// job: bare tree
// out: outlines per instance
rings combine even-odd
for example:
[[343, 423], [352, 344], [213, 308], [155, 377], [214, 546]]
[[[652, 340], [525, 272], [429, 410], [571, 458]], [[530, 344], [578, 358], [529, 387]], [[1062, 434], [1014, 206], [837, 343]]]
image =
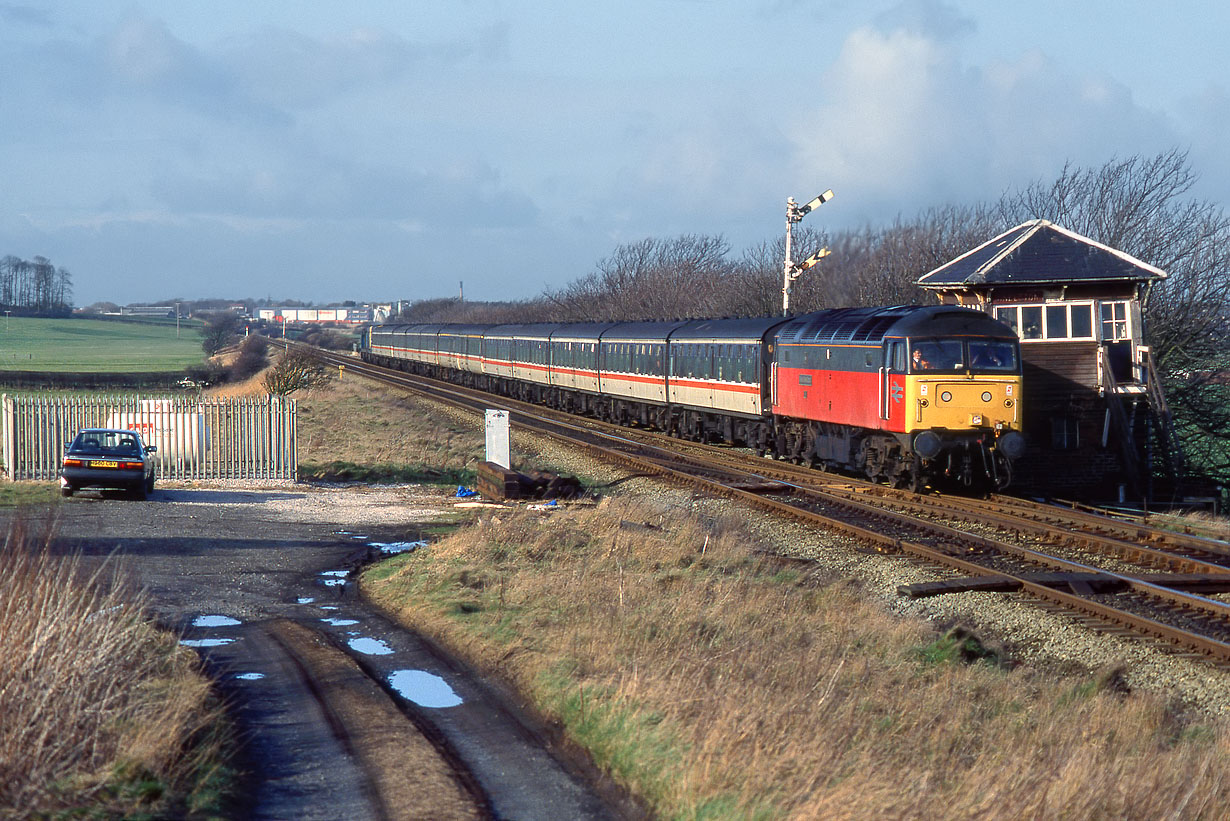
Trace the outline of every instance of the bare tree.
[[331, 380], [331, 368], [313, 348], [293, 346], [284, 351], [272, 368], [265, 375], [263, 385], [268, 393], [278, 395], [288, 395], [299, 390], [323, 386]]
[[212, 356], [237, 340], [240, 322], [235, 314], [228, 312], [219, 312], [206, 316], [205, 323], [201, 330], [202, 340], [202, 347], [207, 355]]
[[546, 299], [555, 309], [550, 319], [560, 321], [603, 320], [642, 320], [704, 317], [713, 315], [720, 302], [717, 293], [734, 271], [734, 266], [727, 258], [730, 245], [720, 236], [684, 235], [671, 239], [647, 238], [638, 242], [619, 246], [612, 254], [599, 262], [596, 270], [558, 291], [546, 294]]

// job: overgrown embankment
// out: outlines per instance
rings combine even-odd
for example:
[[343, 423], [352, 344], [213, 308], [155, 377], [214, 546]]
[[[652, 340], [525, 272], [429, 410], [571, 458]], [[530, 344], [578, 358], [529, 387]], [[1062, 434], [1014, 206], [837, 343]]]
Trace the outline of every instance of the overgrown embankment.
[[224, 763], [221, 715], [194, 652], [180, 647], [175, 636], [155, 629], [146, 617], [142, 599], [120, 585], [85, 576], [78, 561], [52, 556], [47, 540], [29, 537], [20, 520], [10, 527], [0, 552], [0, 711], [0, 818], [210, 817], [220, 812], [228, 776]]
[[1230, 782], [1222, 764], [1230, 750], [1230, 733], [1224, 723], [1186, 716], [1159, 698], [1122, 692], [1112, 671], [1095, 678], [1059, 677], [1028, 668], [1008, 669], [968, 634], [937, 635], [929, 625], [892, 616], [860, 594], [857, 584], [756, 557], [748, 530], [735, 519], [708, 524], [661, 503], [622, 499], [554, 514], [501, 511], [425, 550], [400, 556], [370, 569], [363, 577], [364, 591], [415, 629], [427, 633], [478, 668], [506, 679], [616, 777], [666, 818], [1159, 818], [1220, 818], [1230, 812]]
[[386, 388], [353, 376], [330, 380], [328, 386], [297, 394], [298, 408], [300, 478], [321, 481], [418, 482], [442, 484], [471, 484], [483, 450], [483, 433], [474, 427], [465, 426], [441, 414], [439, 408], [409, 394]]

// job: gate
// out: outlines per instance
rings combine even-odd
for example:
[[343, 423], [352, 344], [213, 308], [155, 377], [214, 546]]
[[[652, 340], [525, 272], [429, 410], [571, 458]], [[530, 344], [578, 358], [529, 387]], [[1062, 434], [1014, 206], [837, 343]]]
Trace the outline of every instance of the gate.
[[253, 398], [142, 398], [138, 396], [16, 396], [4, 394], [2, 427], [4, 475], [11, 480], [55, 480], [65, 447], [82, 427], [124, 428], [139, 431], [146, 444], [156, 446], [157, 478], [172, 480], [247, 479], [296, 479], [297, 465], [295, 404], [292, 398], [273, 396]]

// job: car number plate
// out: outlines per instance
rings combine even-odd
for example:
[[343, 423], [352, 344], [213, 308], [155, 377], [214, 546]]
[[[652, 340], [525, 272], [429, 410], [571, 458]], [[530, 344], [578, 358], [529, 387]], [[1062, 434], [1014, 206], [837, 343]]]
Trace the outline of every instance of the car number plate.
[[89, 467], [94, 468], [118, 468], [118, 462], [110, 460], [91, 460], [89, 463]]

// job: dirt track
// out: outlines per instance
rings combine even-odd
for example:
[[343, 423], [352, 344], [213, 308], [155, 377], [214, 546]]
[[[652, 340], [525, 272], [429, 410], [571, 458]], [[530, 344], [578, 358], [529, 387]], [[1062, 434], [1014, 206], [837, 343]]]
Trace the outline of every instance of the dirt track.
[[60, 507], [57, 549], [81, 551], [92, 562], [107, 562], [148, 591], [156, 617], [198, 647], [232, 704], [246, 737], [252, 797], [243, 817], [315, 819], [406, 818], [613, 818], [622, 815], [597, 795], [577, 772], [552, 754], [544, 734], [490, 687], [442, 657], [412, 633], [388, 622], [361, 601], [347, 575], [379, 551], [370, 544], [416, 542], [421, 526], [449, 507], [443, 492], [406, 489], [324, 489], [295, 486], [269, 489], [162, 488], [146, 503], [83, 494]]

